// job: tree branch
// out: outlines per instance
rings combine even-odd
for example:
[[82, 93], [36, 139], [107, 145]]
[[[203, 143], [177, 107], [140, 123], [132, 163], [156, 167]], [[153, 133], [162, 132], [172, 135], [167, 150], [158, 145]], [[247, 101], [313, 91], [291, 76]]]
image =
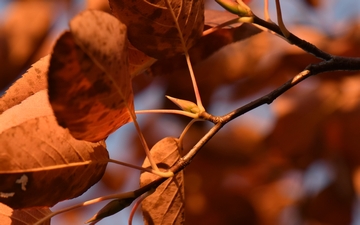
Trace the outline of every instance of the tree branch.
[[270, 22], [268, 22], [260, 18], [255, 15], [253, 15], [253, 23], [259, 25], [268, 29], [274, 32], [278, 35], [288, 40], [291, 44], [295, 45], [318, 58], [325, 60], [329, 60], [333, 57], [331, 55], [317, 48], [317, 47], [310, 43], [302, 39], [301, 39], [292, 33], [290, 32], [288, 37], [285, 37], [277, 24]]
[[205, 112], [199, 115], [200, 118], [205, 119], [214, 123], [215, 124], [198, 142], [185, 156], [179, 159], [178, 163], [174, 165], [171, 169], [175, 174], [185, 168], [192, 160], [198, 152], [220, 129], [229, 122], [242, 115], [264, 104], [271, 104], [274, 100], [297, 84], [311, 76], [316, 75], [322, 73], [334, 71], [360, 71], [360, 57], [355, 58], [347, 57], [336, 56], [328, 55], [331, 57], [330, 60], [321, 62], [316, 64], [312, 64], [306, 67], [304, 71], [301, 72], [292, 78], [276, 89], [269, 93], [227, 114], [222, 116], [214, 116]]
[[[334, 71], [360, 71], [360, 57], [349, 57], [335, 56], [322, 51], [312, 44], [290, 33], [288, 37], [286, 38], [279, 27], [274, 23], [265, 21], [254, 15], [254, 23], [270, 30], [274, 32], [278, 35], [288, 40], [290, 43], [295, 45], [318, 58], [323, 60], [322, 62], [315, 64], [311, 64], [308, 66], [301, 72], [276, 89], [265, 95], [257, 99], [222, 116], [215, 116], [205, 112], [201, 112], [199, 115], [199, 119], [207, 120], [215, 124], [193, 147], [186, 155], [179, 159], [177, 163], [169, 169], [175, 174], [178, 173], [191, 163], [193, 159], [203, 146], [226, 124], [240, 116], [264, 104], [271, 104], [274, 100], [297, 84], [308, 78], [308, 77], [322, 73]], [[138, 196], [152, 189], [156, 188], [168, 178], [159, 177], [159, 178], [144, 186], [134, 191], [134, 195]]]
[[[326, 72], [337, 71], [360, 71], [360, 58], [343, 57], [330, 55], [331, 59], [327, 61], [323, 61], [319, 63], [307, 66], [304, 71], [301, 72], [276, 89], [269, 93], [231, 112], [222, 116], [214, 116], [206, 112], [200, 113], [199, 118], [205, 119], [214, 123], [215, 124], [197, 143], [186, 155], [178, 160], [178, 161], [170, 170], [175, 174], [184, 169], [188, 165], [190, 164], [193, 159], [203, 146], [225, 125], [236, 118], [264, 104], [271, 104], [274, 100], [297, 84], [311, 76]], [[153, 188], [155, 188], [167, 179], [165, 178], [160, 178], [136, 191], [143, 193]]]

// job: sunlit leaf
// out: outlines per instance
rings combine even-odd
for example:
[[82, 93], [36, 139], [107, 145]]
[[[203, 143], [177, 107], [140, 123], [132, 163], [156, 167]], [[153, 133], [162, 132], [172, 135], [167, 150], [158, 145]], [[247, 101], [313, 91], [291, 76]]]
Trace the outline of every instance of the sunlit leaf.
[[[164, 0], [155, 2], [139, 0], [132, 1], [110, 0], [110, 5], [112, 9], [112, 13], [124, 23], [128, 26], [128, 36], [130, 41], [135, 47], [151, 57], [158, 58], [162, 58], [172, 56], [183, 52], [183, 50], [177, 29], [169, 9], [167, 8]], [[192, 46], [196, 42], [203, 32], [204, 12], [204, 4], [203, 0], [169, 0], [176, 16], [185, 41], [188, 48]]]
[[[154, 193], [147, 197], [142, 202], [142, 207], [145, 224], [158, 224], [156, 225], [164, 224], [184, 224], [184, 203], [185, 199], [184, 194], [184, 182], [183, 173], [182, 171], [167, 180], [159, 186], [156, 189]], [[167, 169], [176, 163], [180, 156], [180, 152], [178, 139], [170, 137], [168, 137], [161, 140], [151, 149], [151, 153], [155, 161], [160, 168]], [[140, 185], [143, 186], [158, 178], [159, 176], [148, 173], [142, 173], [140, 180]], [[147, 159], [143, 162], [143, 167], [149, 167], [150, 165]]]
[[156, 62], [156, 59], [153, 58], [140, 51], [133, 46], [132, 46], [130, 42], [128, 45], [129, 55], [129, 68], [132, 79], [133, 78], [138, 75], [145, 71], [147, 69], [154, 63]]
[[90, 141], [98, 141], [104, 139], [111, 133], [127, 122], [131, 121], [131, 111], [134, 111], [133, 106], [133, 98], [130, 74], [128, 68], [128, 58], [126, 40], [126, 26], [122, 24], [115, 18], [110, 15], [103, 12], [93, 11], [86, 11], [73, 19], [70, 24], [71, 32], [64, 33], [57, 42], [51, 57], [49, 72], [49, 90], [50, 102], [55, 113], [58, 123], [62, 126], [69, 129], [72, 135], [78, 139]]
[[[205, 9], [205, 25], [212, 27], [213, 27], [217, 26], [226, 22], [240, 17], [227, 11], [211, 10], [207, 9], [206, 11]], [[223, 27], [226, 28], [232, 28], [240, 26], [243, 23], [237, 23], [229, 26]]]
[[31, 96], [19, 104], [5, 111], [0, 117], [0, 144], [1, 148], [0, 157], [0, 201], [15, 209], [20, 208], [38, 206], [51, 206], [62, 200], [72, 198], [78, 196], [84, 192], [99, 180], [104, 172], [107, 164], [108, 154], [103, 141], [92, 143], [84, 141], [79, 141], [73, 138], [67, 130], [60, 127], [57, 123], [48, 100], [47, 90], [43, 90]]
[[[231, 29], [221, 29], [214, 32], [206, 36], [200, 38], [199, 42], [190, 49], [189, 53], [193, 63], [197, 63], [207, 58], [217, 51], [221, 48], [231, 43], [243, 40], [252, 36], [259, 33], [260, 29], [257, 28], [250, 24], [240, 24], [236, 27]], [[175, 70], [187, 67], [183, 56], [176, 56], [171, 58], [159, 60], [152, 68], [153, 70], [160, 71], [168, 72], [170, 70]]]
[[47, 56], [34, 63], [32, 66], [22, 77], [22, 79], [17, 80], [6, 92], [0, 99], [0, 114], [9, 108], [20, 103], [20, 102], [24, 100], [28, 97], [41, 90], [46, 89], [47, 85], [46, 73], [47, 73], [49, 62], [49, 56]]
[[[1, 203], [0, 204], [0, 224], [3, 225], [32, 225], [40, 219], [47, 215], [51, 213], [51, 211], [46, 207], [33, 208], [17, 210], [14, 210], [7, 206]], [[50, 225], [50, 220], [46, 221], [40, 225]]]

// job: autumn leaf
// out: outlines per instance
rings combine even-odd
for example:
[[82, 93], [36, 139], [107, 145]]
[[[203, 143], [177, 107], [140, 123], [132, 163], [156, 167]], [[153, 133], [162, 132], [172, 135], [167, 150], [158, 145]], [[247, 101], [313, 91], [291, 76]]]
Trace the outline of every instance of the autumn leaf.
[[[30, 208], [28, 209], [14, 210], [7, 206], [1, 203], [0, 204], [0, 224], [3, 225], [31, 225], [33, 224], [45, 216], [51, 213], [50, 209], [46, 207]], [[43, 225], [50, 225], [50, 220], [47, 221], [43, 223], [41, 224]]]
[[71, 133], [75, 138], [94, 142], [105, 139], [108, 135], [124, 124], [131, 121], [131, 113], [134, 113], [133, 102], [133, 95], [131, 85], [131, 79], [128, 67], [128, 58], [126, 40], [126, 26], [120, 23], [117, 19], [106, 13], [97, 11], [85, 11], [73, 19], [70, 23], [71, 32], [65, 32], [56, 43], [52, 54], [48, 76], [49, 76], [49, 96], [51, 105], [55, 113], [58, 123], [62, 126], [69, 129]]
[[[131, 43], [138, 49], [148, 55], [155, 58], [163, 58], [172, 56], [183, 53], [183, 49], [176, 26], [170, 11], [166, 6], [165, 0], [155, 2], [139, 0], [132, 1], [110, 0], [109, 2], [112, 10], [112, 14], [128, 26], [128, 37]], [[187, 47], [190, 48], [201, 36], [203, 31], [204, 13], [204, 0], [168, 0], [173, 9], [183, 35]]]
[[[201, 37], [199, 41], [189, 50], [190, 57], [194, 65], [208, 58], [217, 51], [223, 47], [232, 43], [244, 40], [253, 36], [261, 32], [261, 30], [250, 24], [243, 23], [237, 25], [233, 28], [229, 29], [221, 29], [214, 32], [208, 35]], [[168, 75], [173, 72], [186, 69], [187, 71], [187, 65], [184, 56], [180, 55], [165, 59], [159, 60], [150, 67], [151, 72], [155, 75]], [[171, 79], [175, 78], [171, 75]], [[221, 59], [218, 61], [221, 63]]]
[[128, 53], [129, 70], [132, 78], [133, 78], [140, 74], [150, 67], [152, 64], [156, 62], [156, 59], [153, 58], [140, 51], [133, 46], [132, 47], [131, 43], [128, 43]]
[[[204, 12], [205, 18], [205, 25], [210, 27], [214, 27], [229, 21], [233, 20], [240, 17], [236, 15], [227, 11], [223, 11], [206, 9]], [[239, 26], [244, 23], [236, 23], [231, 25], [223, 27], [223, 29], [226, 28], [234, 28]]]
[[[236, 48], [236, 52], [230, 52], [234, 47], [244, 43], [246, 49], [254, 49], [253, 45], [246, 47], [245, 42], [254, 38], [261, 30], [250, 24], [244, 23], [239, 24], [232, 28], [221, 29], [202, 37], [189, 51], [190, 56], [198, 82], [199, 88], [201, 93], [203, 105], [208, 108], [212, 97], [212, 95], [219, 86], [230, 84], [236, 84], [238, 79], [245, 76], [244, 74], [233, 70], [236, 68], [244, 68], [240, 71], [247, 69], [252, 71], [254, 67], [248, 67], [246, 62], [251, 59], [248, 51], [242, 52], [240, 48]], [[175, 96], [180, 96], [184, 99], [192, 100], [193, 96], [193, 88], [190, 81], [187, 77], [188, 71], [185, 56], [179, 55], [171, 58], [159, 60], [150, 67], [151, 73], [155, 76], [162, 76], [159, 78], [168, 85], [164, 86], [167, 87], [166, 95]], [[227, 46], [221, 52], [217, 53], [223, 46]], [[210, 23], [214, 26], [221, 21]], [[164, 108], [173, 107], [170, 105], [165, 105]], [[236, 46], [229, 44], [237, 42]], [[251, 85], [246, 88], [252, 89]], [[242, 92], [243, 88], [238, 91]]]
[[60, 127], [57, 123], [48, 100], [47, 90], [42, 90], [29, 97], [21, 103], [5, 111], [0, 117], [0, 144], [1, 148], [0, 157], [0, 201], [15, 209], [28, 207], [41, 206], [52, 206], [62, 200], [76, 197], [83, 193], [101, 178], [105, 170], [108, 158], [108, 154], [103, 141], [92, 143], [74, 139], [67, 130]]
[[[159, 186], [156, 189], [154, 193], [147, 197], [142, 202], [142, 207], [145, 224], [158, 224], [156, 225], [164, 224], [184, 224], [184, 176], [182, 171], [167, 180]], [[166, 170], [176, 163], [180, 156], [179, 142], [177, 138], [168, 137], [161, 140], [152, 148], [151, 153], [159, 167]], [[154, 180], [158, 178], [158, 176], [150, 173], [142, 173], [140, 179], [140, 186], [144, 186]], [[141, 166], [146, 167], [151, 166], [147, 158]]]
[[32, 67], [23, 75], [21, 79], [17, 80], [6, 92], [0, 99], [0, 114], [6, 110], [18, 104], [24, 100], [28, 97], [41, 90], [46, 89], [47, 83], [46, 75], [49, 63], [49, 56], [45, 56], [32, 65]]
[[[202, 36], [196, 44], [190, 48], [189, 52], [192, 64], [194, 65], [195, 73], [199, 81], [198, 85], [202, 93], [203, 104], [207, 105], [211, 97], [211, 91], [220, 84], [233, 83], [239, 77], [231, 75], [231, 80], [226, 76], [217, 76], [216, 74], [223, 74], [224, 70], [229, 73], [226, 59], [234, 57], [224, 57], [224, 55], [219, 55], [217, 58], [214, 54], [222, 48], [232, 43], [242, 41], [248, 39], [261, 32], [260, 29], [251, 24], [245, 23], [238, 23], [233, 25], [225, 27], [205, 36]], [[176, 55], [176, 56], [159, 60], [149, 67], [148, 72], [155, 76], [163, 76], [160, 78], [170, 83], [167, 94], [173, 96], [183, 95], [185, 93], [190, 93], [189, 100], [193, 97], [191, 93], [193, 88], [190, 81], [184, 76], [188, 69], [184, 55]], [[205, 29], [209, 29], [228, 21], [238, 17], [226, 11], [210, 10], [205, 10]], [[133, 84], [134, 90], [141, 89], [150, 82], [145, 81], [150, 77], [145, 75], [133, 80]], [[207, 59], [214, 55], [207, 63], [203, 61]], [[209, 76], [209, 72], [213, 72], [214, 76]], [[202, 83], [204, 83], [205, 88], [202, 88]], [[239, 50], [237, 54], [243, 54]], [[248, 53], [244, 53], [244, 59]], [[201, 82], [205, 79], [207, 82]], [[164, 107], [171, 107], [170, 105]]]

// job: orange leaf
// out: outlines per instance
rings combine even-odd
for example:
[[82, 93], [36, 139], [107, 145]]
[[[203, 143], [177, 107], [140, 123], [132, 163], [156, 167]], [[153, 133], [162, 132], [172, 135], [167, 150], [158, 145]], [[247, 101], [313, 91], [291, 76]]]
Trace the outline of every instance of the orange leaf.
[[144, 53], [140, 51], [133, 46], [132, 47], [131, 43], [128, 43], [129, 57], [129, 68], [132, 79], [133, 78], [140, 74], [150, 67], [152, 64], [156, 62], [156, 59], [153, 58], [148, 56]]
[[[205, 13], [205, 25], [212, 27], [214, 27], [226, 22], [240, 17], [234, 14], [227, 11], [211, 10], [207, 9], [204, 13]], [[229, 26], [223, 27], [226, 28], [232, 28], [240, 26], [243, 23], [237, 23]]]
[[57, 123], [48, 100], [47, 90], [42, 90], [31, 96], [21, 103], [9, 109], [0, 115], [0, 144], [1, 148], [0, 161], [0, 201], [15, 209], [19, 208], [39, 206], [51, 206], [62, 200], [73, 198], [79, 196], [99, 180], [103, 174], [107, 165], [108, 155], [104, 141], [93, 143], [77, 140], [72, 137], [67, 130], [60, 127]]
[[[145, 224], [155, 224], [159, 225], [172, 224], [178, 225], [179, 224], [183, 224], [185, 219], [184, 214], [184, 176], [182, 171], [173, 177], [168, 179], [155, 189], [156, 191], [142, 201], [142, 207]], [[170, 137], [168, 137], [159, 141], [151, 150], [151, 154], [159, 167], [167, 169], [176, 163], [180, 156], [179, 151], [180, 151], [178, 139]], [[158, 176], [150, 173], [142, 173], [140, 179], [140, 186], [144, 186], [154, 180], [158, 178]], [[151, 166], [147, 158], [141, 166], [146, 167]]]
[[[0, 224], [3, 225], [31, 225], [33, 224], [42, 218], [46, 215], [51, 213], [51, 211], [46, 207], [37, 208], [33, 208], [18, 210], [14, 210], [7, 206], [1, 203], [0, 204]], [[50, 220], [46, 221], [46, 222], [42, 223], [42, 225], [50, 225]]]
[[131, 79], [128, 67], [128, 58], [126, 40], [126, 26], [120, 23], [117, 19], [106, 13], [97, 11], [86, 11], [73, 19], [70, 24], [71, 32], [65, 32], [56, 43], [52, 54], [48, 76], [49, 76], [49, 92], [50, 102], [52, 106], [59, 124], [64, 127], [69, 129], [71, 133], [75, 138], [94, 142], [104, 139], [111, 133], [126, 123], [131, 121], [131, 114], [134, 113], [133, 102], [133, 96], [131, 84]]
[[[183, 53], [183, 49], [180, 40], [179, 35], [169, 9], [167, 9], [165, 1], [156, 1], [156, 4], [150, 1], [137, 0], [131, 1], [110, 0], [109, 2], [112, 9], [112, 13], [124, 23], [128, 26], [128, 36], [131, 43], [138, 49], [148, 55], [155, 58], [163, 58]], [[204, 0], [169, 0], [176, 16], [185, 41], [188, 48], [192, 46], [202, 35], [204, 18]]]
[[0, 114], [6, 110], [18, 104], [24, 100], [28, 97], [41, 90], [46, 89], [47, 83], [46, 75], [49, 63], [49, 56], [45, 56], [32, 65], [32, 67], [23, 75], [21, 79], [17, 80], [6, 92], [0, 99]]

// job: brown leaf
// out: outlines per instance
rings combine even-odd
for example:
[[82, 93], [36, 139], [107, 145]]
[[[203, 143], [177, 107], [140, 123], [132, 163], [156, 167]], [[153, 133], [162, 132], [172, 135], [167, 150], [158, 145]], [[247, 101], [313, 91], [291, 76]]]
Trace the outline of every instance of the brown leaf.
[[[7, 206], [1, 203], [0, 204], [0, 224], [3, 225], [31, 225], [33, 224], [42, 218], [51, 213], [50, 209], [46, 207], [33, 208], [18, 210], [14, 210]], [[40, 225], [50, 225], [50, 220], [46, 221]]]
[[[214, 27], [226, 22], [240, 17], [236, 15], [227, 11], [211, 10], [207, 9], [206, 11], [205, 9], [205, 25], [212, 27]], [[239, 26], [243, 23], [237, 23], [230, 26], [224, 27], [225, 28], [234, 28]]]
[[[248, 24], [242, 24], [241, 26], [233, 29], [222, 29], [201, 38], [199, 42], [189, 51], [192, 62], [194, 66], [194, 72], [197, 78], [199, 88], [205, 108], [210, 104], [213, 94], [220, 85], [233, 84], [245, 75], [238, 70], [244, 70], [247, 65], [246, 63], [249, 59], [248, 55], [240, 50], [235, 52], [231, 52], [233, 45], [229, 45], [227, 49], [209, 57], [212, 54], [224, 46], [235, 41], [244, 39], [258, 33], [260, 29]], [[188, 74], [188, 70], [184, 56], [179, 55], [168, 59], [160, 60], [151, 67], [151, 72], [155, 75], [161, 75], [161, 77], [167, 85], [166, 95], [173, 96], [182, 96], [183, 99], [193, 100], [193, 88]], [[172, 107], [172, 105], [166, 105], [165, 108]], [[251, 66], [248, 70], [254, 70]]]
[[72, 135], [78, 139], [90, 141], [98, 141], [103, 139], [124, 124], [131, 121], [130, 111], [134, 111], [133, 104], [133, 95], [131, 85], [131, 79], [128, 68], [128, 58], [126, 40], [126, 26], [122, 24], [115, 18], [108, 14], [98, 11], [86, 11], [73, 19], [70, 24], [71, 32], [65, 32], [56, 43], [52, 54], [48, 76], [49, 76], [49, 91], [50, 101], [56, 116], [58, 123], [62, 126], [69, 129]]
[[[244, 23], [235, 28], [229, 29], [221, 29], [214, 32], [208, 35], [201, 37], [199, 41], [189, 50], [190, 57], [193, 64], [196, 64], [204, 60], [210, 56], [223, 47], [231, 43], [243, 40], [261, 32], [261, 30], [250, 24]], [[187, 65], [184, 56], [180, 55], [166, 59], [162, 59], [156, 62], [151, 68], [152, 73], [156, 75], [166, 75], [173, 72], [180, 70], [187, 70]], [[219, 60], [218, 59], [219, 64], [224, 63]]]
[[[261, 32], [259, 28], [247, 23], [239, 23], [230, 27], [232, 29], [221, 29], [200, 38], [198, 42], [189, 50], [191, 61], [194, 66], [196, 76], [199, 82], [199, 86], [204, 83], [205, 89], [200, 88], [201, 92], [206, 91], [202, 96], [205, 105], [210, 100], [211, 94], [215, 87], [228, 83], [233, 83], [241, 76], [234, 76], [235, 72], [228, 68], [234, 64], [238, 65], [238, 61], [233, 59], [238, 57], [228, 56], [224, 56], [224, 54], [219, 54], [215, 56], [216, 51], [231, 43], [241, 41]], [[192, 93], [192, 86], [187, 74], [188, 70], [186, 61], [183, 55], [176, 56], [159, 60], [152, 65], [149, 70], [154, 76], [160, 75], [170, 83], [168, 95], [177, 96], [180, 90], [182, 96], [185, 93]], [[213, 10], [205, 10], [205, 23], [214, 26], [233, 18], [226, 13]], [[143, 81], [149, 78], [143, 75], [141, 78], [133, 79], [134, 88], [142, 89], [144, 85], [148, 85]], [[236, 55], [243, 55], [243, 58], [247, 58], [248, 53], [242, 53], [240, 49]], [[231, 58], [233, 63], [229, 63]], [[204, 27], [210, 28], [209, 25]], [[203, 61], [208, 59], [208, 62]], [[170, 105], [164, 107], [171, 107]], [[206, 80], [206, 83], [202, 81]]]
[[22, 77], [22, 79], [17, 80], [6, 92], [0, 99], [0, 114], [6, 110], [18, 104], [24, 100], [28, 97], [41, 90], [46, 89], [47, 83], [46, 75], [49, 63], [49, 56], [45, 56], [35, 63], [32, 66]]
[[140, 74], [150, 67], [152, 64], [156, 62], [156, 59], [153, 58], [140, 51], [133, 46], [132, 47], [131, 43], [128, 43], [129, 56], [129, 68], [132, 79], [133, 78]]
[[[158, 224], [156, 225], [164, 224], [184, 224], [184, 183], [183, 172], [181, 171], [173, 177], [168, 179], [157, 188], [154, 193], [149, 196], [142, 201], [142, 207], [145, 224]], [[167, 169], [176, 163], [180, 156], [179, 151], [180, 151], [178, 139], [170, 137], [168, 137], [161, 140], [152, 148], [151, 153], [159, 167]], [[140, 186], [144, 186], [157, 178], [159, 176], [148, 173], [142, 173], [140, 179]], [[142, 166], [146, 168], [150, 166], [148, 159], [146, 159]]]
[[47, 90], [43, 90], [31, 96], [19, 104], [5, 111], [0, 117], [0, 144], [1, 148], [0, 159], [0, 201], [15, 209], [20, 208], [38, 206], [51, 206], [62, 200], [76, 197], [83, 193], [100, 179], [104, 172], [107, 164], [108, 154], [103, 141], [92, 143], [83, 141], [79, 141], [73, 138], [66, 129], [61, 128], [57, 123], [48, 100]]
[[[180, 38], [170, 11], [167, 8], [164, 0], [161, 1], [151, 2], [140, 0], [130, 1], [110, 0], [109, 2], [112, 9], [112, 13], [124, 23], [128, 26], [128, 36], [131, 43], [138, 49], [148, 55], [155, 58], [163, 58], [173, 56], [184, 52], [181, 43]], [[192, 46], [198, 39], [202, 35], [204, 18], [204, 0], [170, 0], [170, 4], [172, 7], [176, 16], [185, 41], [188, 48]]]

